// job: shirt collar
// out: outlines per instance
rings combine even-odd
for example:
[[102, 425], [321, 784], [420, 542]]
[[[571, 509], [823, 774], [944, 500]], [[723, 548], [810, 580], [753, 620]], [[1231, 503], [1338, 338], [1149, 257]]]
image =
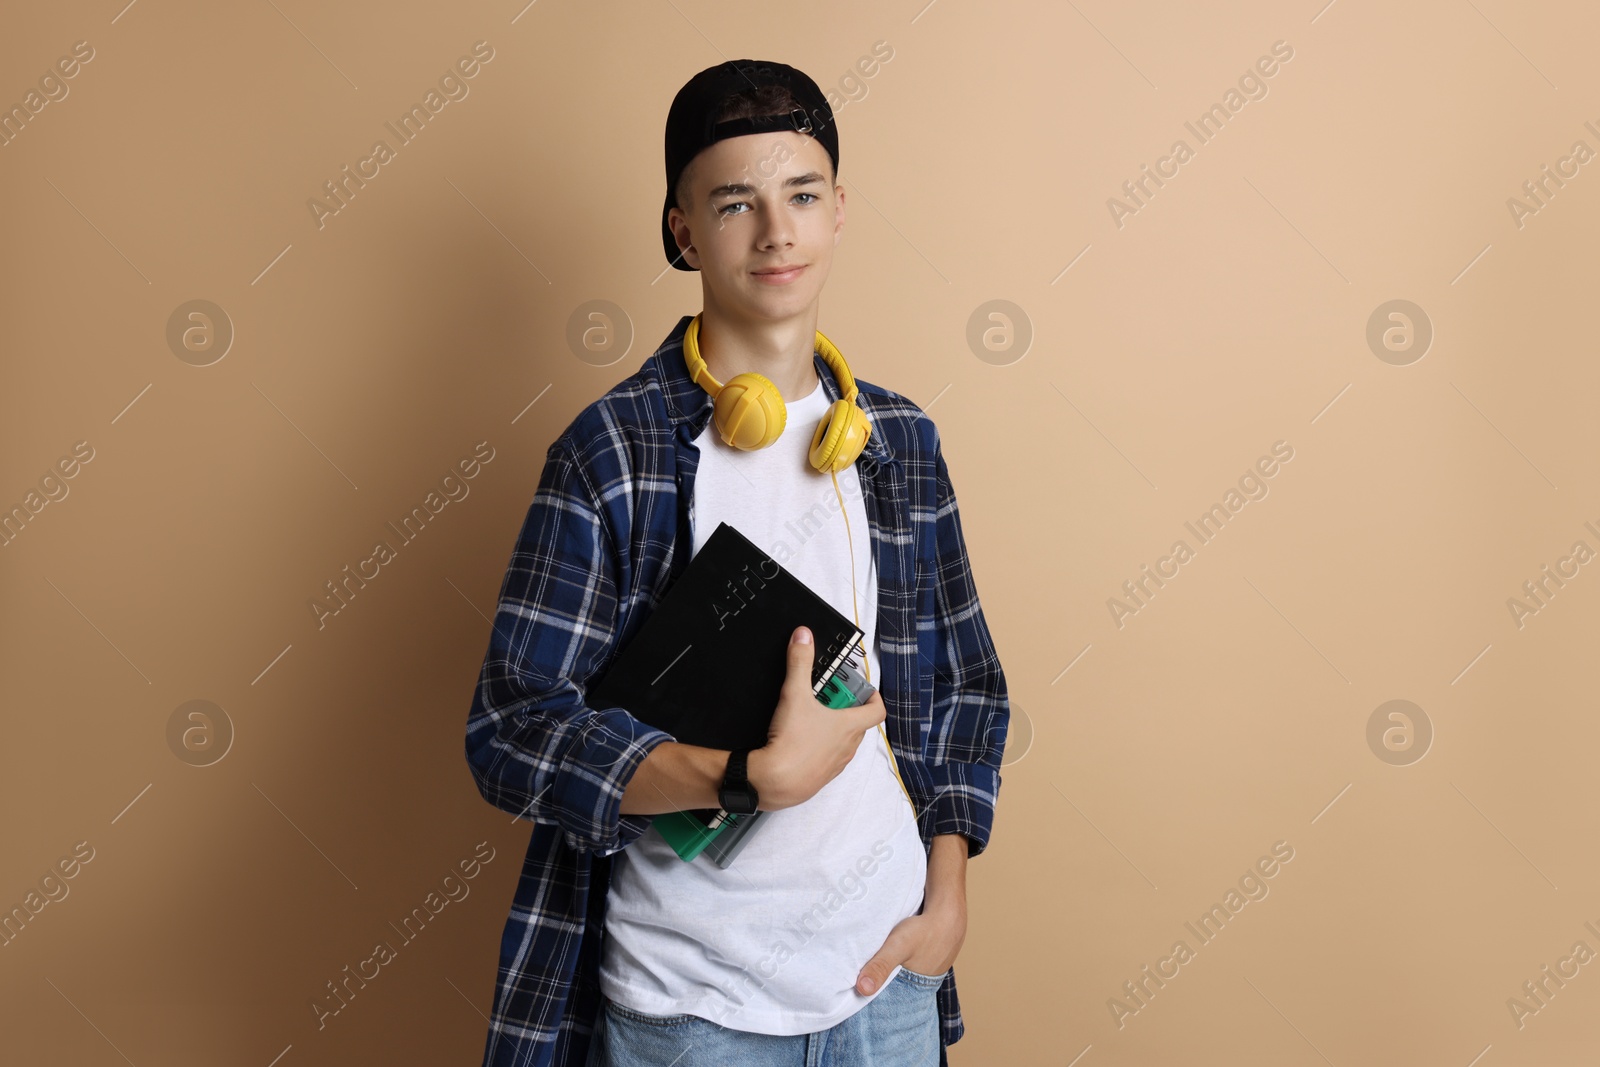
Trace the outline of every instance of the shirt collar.
[[[693, 315], [684, 315], [651, 357], [656, 362], [656, 373], [661, 383], [669, 420], [674, 429], [686, 422], [691, 424], [691, 429], [696, 435], [705, 426], [714, 405], [711, 395], [690, 377], [683, 353], [683, 339]], [[814, 354], [814, 363], [824, 391], [830, 402], [840, 399], [842, 392], [832, 370], [820, 354]], [[875, 426], [861, 455], [880, 463], [892, 457], [879, 427]], [[870, 401], [858, 382], [857, 404], [871, 415]]]

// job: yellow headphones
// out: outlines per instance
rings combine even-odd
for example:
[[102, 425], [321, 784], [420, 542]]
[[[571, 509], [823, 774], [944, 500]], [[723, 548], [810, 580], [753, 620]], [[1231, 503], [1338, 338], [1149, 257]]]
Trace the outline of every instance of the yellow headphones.
[[[726, 445], [751, 452], [774, 443], [783, 432], [786, 424], [786, 407], [779, 390], [767, 377], [753, 371], [740, 373], [723, 385], [712, 376], [698, 349], [698, 332], [701, 316], [697, 314], [686, 329], [683, 348], [691, 378], [715, 398], [714, 418], [720, 437]], [[864, 411], [854, 403], [859, 392], [852, 375], [839, 350], [818, 330], [815, 347], [840, 382], [842, 397], [834, 402], [818, 425], [812, 439], [809, 455], [810, 464], [821, 473], [832, 473], [846, 469], [859, 457], [871, 433], [871, 424]]]
[[[723, 384], [714, 379], [698, 349], [698, 333], [701, 316], [697, 314], [687, 327], [682, 346], [691, 378], [714, 398], [714, 422], [725, 445], [751, 452], [776, 442], [786, 426], [786, 406], [779, 390], [768, 378], [756, 372], [742, 372]], [[859, 391], [841, 352], [820, 331], [816, 331], [815, 348], [840, 382], [842, 397], [834, 401], [814, 432], [808, 458], [815, 470], [831, 475], [851, 544], [852, 596], [856, 626], [860, 626], [859, 607], [855, 599], [855, 574], [853, 537], [836, 474], [856, 461], [869, 439], [872, 423], [855, 401]], [[915, 810], [882, 724], [878, 725], [898, 781]], [[862, 665], [867, 681], [871, 683], [869, 658], [863, 653]]]

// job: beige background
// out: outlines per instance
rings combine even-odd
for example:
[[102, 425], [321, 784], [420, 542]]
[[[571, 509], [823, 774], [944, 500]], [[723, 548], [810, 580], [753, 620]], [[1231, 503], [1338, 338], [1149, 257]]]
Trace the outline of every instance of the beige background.
[[[1024, 4], [473, 3], [339, 6], [287, 1], [11, 4], [0, 37], [0, 103], [19, 102], [78, 40], [95, 55], [0, 153], [4, 196], [0, 505], [10, 510], [81, 440], [94, 455], [0, 552], [4, 722], [0, 907], [16, 907], [79, 841], [94, 855], [0, 955], [7, 1063], [146, 1064], [478, 1063], [500, 934], [529, 831], [481, 801], [463, 760], [463, 728], [499, 585], [547, 445], [579, 409], [638, 365], [700, 297], [698, 278], [666, 269], [658, 236], [664, 114], [683, 80], [730, 57], [789, 61], [838, 94], [848, 221], [819, 323], [863, 377], [915, 398], [940, 425], [981, 593], [1015, 703], [994, 840], [970, 868], [970, 930], [957, 967], [968, 1029], [953, 1064], [1572, 1064], [1600, 1048], [1600, 963], [1590, 962], [1519, 1026], [1506, 1002], [1582, 942], [1600, 953], [1600, 814], [1593, 789], [1600, 565], [1589, 563], [1519, 628], [1506, 602], [1581, 541], [1600, 551], [1593, 320], [1600, 163], [1590, 162], [1520, 225], [1507, 203], [1600, 127], [1594, 11], [1582, 3]], [[495, 452], [469, 489], [321, 630], [307, 605], [482, 440]], [[479, 40], [494, 50], [467, 88], [321, 229], [307, 204]], [[320, 1031], [309, 1003], [484, 841], [494, 857], [400, 957]], [[1281, 840], [1295, 857], [1205, 946], [1185, 930]], [[1421, 761], [1386, 763], [1366, 735], [1380, 704], [1413, 701], [1434, 735]], [[1185, 530], [1280, 440], [1294, 453], [1209, 545]], [[1186, 129], [1282, 40], [1294, 53], [1208, 144]], [[1106, 602], [1183, 537], [1196, 552], [1140, 611], [1117, 626]], [[168, 321], [197, 298], [220, 306], [235, 335], [227, 352], [168, 346]], [[1428, 350], [1370, 348], [1367, 322], [1392, 299], [1416, 304], [1434, 334]], [[1195, 955], [1121, 1027], [1107, 1003], [1182, 938]], [[1119, 228], [1107, 203], [1182, 138], [1195, 154]], [[615, 349], [571, 348], [568, 327], [596, 299], [617, 305]], [[222, 709], [185, 742], [168, 729], [194, 699]], [[972, 322], [1011, 330], [998, 353], [968, 344]], [[869, 78], [851, 74], [880, 40], [894, 53]]]

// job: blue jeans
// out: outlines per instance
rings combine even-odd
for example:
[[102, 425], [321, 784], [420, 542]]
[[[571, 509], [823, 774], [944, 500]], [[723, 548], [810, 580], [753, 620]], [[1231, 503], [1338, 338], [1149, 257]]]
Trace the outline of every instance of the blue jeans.
[[629, 1009], [605, 997], [591, 1044], [587, 1067], [803, 1067], [938, 1067], [940, 1060], [940, 1032], [936, 993], [944, 979], [920, 974], [901, 968], [882, 991], [853, 1016], [826, 1030], [795, 1036], [768, 1035], [730, 1029], [691, 1014], [651, 1015]]

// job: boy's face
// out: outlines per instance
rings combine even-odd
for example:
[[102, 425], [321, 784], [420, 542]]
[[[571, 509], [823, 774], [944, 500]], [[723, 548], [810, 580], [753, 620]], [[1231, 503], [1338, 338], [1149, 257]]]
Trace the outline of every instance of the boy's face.
[[[683, 206], [671, 208], [667, 219], [681, 249], [690, 244], [683, 260], [701, 271], [705, 302], [731, 316], [775, 320], [793, 317], [815, 308], [844, 225], [844, 190], [831, 183], [832, 163], [827, 151], [811, 136], [788, 131], [740, 136], [719, 141], [699, 153], [685, 171]], [[783, 274], [770, 273], [776, 267], [800, 268]]]

